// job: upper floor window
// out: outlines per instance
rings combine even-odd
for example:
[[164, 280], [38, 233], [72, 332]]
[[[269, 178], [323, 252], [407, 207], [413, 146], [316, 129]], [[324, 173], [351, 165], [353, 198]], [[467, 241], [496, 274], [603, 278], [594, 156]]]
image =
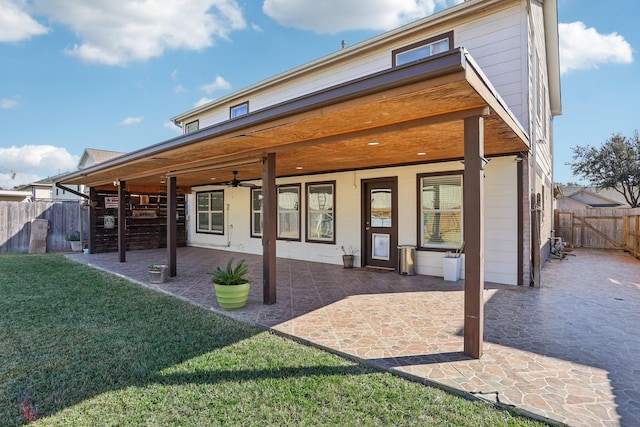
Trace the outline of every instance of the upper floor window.
[[453, 30], [444, 34], [421, 41], [392, 51], [392, 64], [394, 67], [412, 62], [432, 56], [439, 53], [447, 51], [453, 48]]
[[249, 113], [249, 102], [247, 101], [243, 103], [235, 106], [230, 107], [230, 119], [232, 119]]
[[185, 125], [185, 134], [187, 134], [198, 130], [199, 128], [199, 120], [195, 120], [195, 121], [190, 122]]
[[463, 185], [462, 181], [463, 175], [459, 173], [439, 174], [418, 175], [419, 195], [419, 229], [420, 247], [425, 248], [452, 249], [459, 248], [463, 240], [463, 230], [462, 226], [463, 216]]

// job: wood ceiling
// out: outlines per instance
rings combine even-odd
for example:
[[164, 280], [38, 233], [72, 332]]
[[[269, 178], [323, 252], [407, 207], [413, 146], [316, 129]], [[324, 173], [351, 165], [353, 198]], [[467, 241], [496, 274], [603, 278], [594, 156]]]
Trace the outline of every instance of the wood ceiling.
[[176, 176], [180, 191], [189, 192], [192, 186], [222, 183], [232, 180], [232, 171], [236, 170], [240, 180], [259, 180], [261, 176], [260, 157], [269, 152], [276, 152], [276, 174], [280, 177], [460, 159], [464, 156], [464, 117], [484, 115], [485, 157], [528, 151], [526, 136], [474, 71], [468, 68], [443, 75], [333, 103], [254, 124], [228, 131], [214, 132], [208, 130], [206, 138], [189, 142], [158, 144], [158, 148], [150, 147], [135, 155], [124, 156], [124, 160], [115, 159], [102, 165], [70, 175], [63, 184], [84, 184], [96, 187], [110, 187], [115, 180], [125, 180], [129, 191], [166, 191], [165, 181], [167, 176]]

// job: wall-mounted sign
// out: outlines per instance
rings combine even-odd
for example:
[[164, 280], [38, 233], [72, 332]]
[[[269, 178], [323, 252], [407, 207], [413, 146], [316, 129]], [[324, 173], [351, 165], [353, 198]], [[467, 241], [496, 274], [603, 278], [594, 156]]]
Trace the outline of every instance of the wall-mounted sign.
[[111, 196], [109, 197], [105, 197], [105, 208], [118, 208], [119, 197], [115, 196]]
[[150, 219], [157, 218], [158, 216], [156, 211], [154, 210], [149, 209], [145, 210], [133, 210], [132, 213], [132, 218], [137, 219]]
[[115, 217], [111, 215], [105, 215], [104, 218], [104, 228], [107, 229], [111, 229], [115, 228]]

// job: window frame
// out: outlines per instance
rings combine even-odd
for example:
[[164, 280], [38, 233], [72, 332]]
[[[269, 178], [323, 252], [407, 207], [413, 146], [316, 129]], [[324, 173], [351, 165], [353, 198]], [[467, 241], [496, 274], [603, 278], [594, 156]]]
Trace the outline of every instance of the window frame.
[[[185, 124], [184, 127], [184, 134], [189, 134], [195, 132], [199, 130], [199, 119], [192, 121]], [[189, 130], [189, 126], [195, 124], [195, 129], [191, 130]]]
[[[195, 202], [196, 208], [196, 225], [195, 229], [196, 233], [208, 234], [221, 235], [225, 235], [225, 227], [226, 221], [225, 214], [224, 189], [218, 190], [212, 190], [202, 191], [196, 192], [196, 198]], [[210, 210], [206, 211], [209, 213], [209, 230], [200, 230], [200, 213], [198, 199], [201, 194], [209, 194], [209, 206], [211, 209], [211, 199], [210, 195], [214, 193], [221, 193], [222, 197], [222, 207], [221, 211], [222, 215], [222, 222], [221, 231], [212, 230], [211, 227], [213, 223], [211, 214], [218, 211]]]
[[[302, 202], [301, 183], [295, 184], [285, 184], [276, 186], [277, 200], [277, 211], [276, 236], [277, 240], [294, 241], [301, 241], [302, 230], [301, 223], [301, 206]], [[297, 237], [291, 237], [281, 236], [280, 227], [280, 218], [281, 214], [280, 207], [280, 191], [284, 189], [289, 189], [291, 188], [296, 188], [298, 195], [297, 218], [298, 229], [297, 230]]]
[[[392, 50], [392, 67], [395, 67], [409, 64], [419, 60], [411, 61], [398, 65], [397, 57], [402, 54], [423, 47], [434, 44], [441, 41], [446, 39], [448, 42], [448, 50], [453, 49], [454, 43], [454, 31], [450, 31], [413, 43], [409, 45], [405, 46]], [[431, 55], [418, 59], [421, 60], [435, 55]]]
[[[305, 241], [312, 243], [335, 244], [336, 240], [336, 180], [331, 181], [311, 182], [305, 183]], [[331, 221], [331, 228], [332, 232], [331, 238], [310, 237], [311, 227], [311, 223], [310, 216], [311, 212], [310, 205], [311, 200], [310, 191], [313, 187], [317, 187], [320, 186], [331, 186], [332, 190]]]
[[[416, 174], [417, 204], [417, 221], [416, 225], [417, 235], [417, 250], [421, 251], [444, 252], [449, 252], [459, 248], [461, 244], [439, 245], [424, 245], [423, 240], [424, 227], [423, 193], [422, 179], [434, 177], [449, 177], [456, 176], [460, 178], [461, 197], [460, 198], [460, 242], [464, 242], [464, 171], [460, 170], [448, 171]], [[446, 212], [459, 211], [449, 209]]]
[[[260, 205], [260, 209], [256, 211], [254, 208], [254, 192], [260, 191], [260, 200], [262, 200], [262, 187], [255, 187], [250, 189], [250, 234], [251, 238], [263, 238], [263, 220], [262, 201]], [[260, 234], [254, 232], [254, 226], [255, 224], [254, 219], [254, 215], [257, 211], [259, 213], [260, 223]]]
[[[245, 102], [238, 104], [229, 107], [229, 119], [234, 119], [245, 115], [249, 113], [249, 101], [245, 101]], [[234, 115], [235, 110], [240, 108], [241, 107], [245, 107], [247, 110], [243, 113]]]

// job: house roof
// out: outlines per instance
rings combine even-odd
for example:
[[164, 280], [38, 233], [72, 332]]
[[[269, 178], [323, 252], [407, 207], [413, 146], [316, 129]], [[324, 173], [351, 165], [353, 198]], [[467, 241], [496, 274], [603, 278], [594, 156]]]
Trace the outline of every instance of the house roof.
[[86, 163], [87, 159], [91, 158], [95, 164], [103, 162], [125, 154], [124, 152], [120, 152], [90, 148], [86, 148], [78, 164], [78, 168], [82, 168]]
[[[562, 190], [565, 198], [570, 198], [592, 207], [612, 207], [629, 206], [624, 196], [615, 190], [611, 189], [599, 189], [596, 187], [570, 186], [563, 186]], [[592, 200], [586, 200], [586, 197], [590, 198]]]
[[[237, 169], [239, 179], [261, 179], [261, 158], [267, 153], [277, 153], [277, 176], [289, 176], [460, 159], [464, 158], [464, 120], [469, 117], [484, 116], [484, 150], [487, 157], [528, 151], [528, 137], [465, 50], [459, 48], [410, 64], [385, 70], [253, 112], [104, 162], [67, 175], [62, 182], [70, 184], [84, 184], [96, 187], [111, 186], [114, 180], [126, 180], [128, 189], [163, 191], [166, 177], [175, 176], [181, 189], [186, 192], [193, 186], [226, 182], [232, 178], [232, 171]], [[380, 142], [375, 146], [369, 146], [370, 141]]]

